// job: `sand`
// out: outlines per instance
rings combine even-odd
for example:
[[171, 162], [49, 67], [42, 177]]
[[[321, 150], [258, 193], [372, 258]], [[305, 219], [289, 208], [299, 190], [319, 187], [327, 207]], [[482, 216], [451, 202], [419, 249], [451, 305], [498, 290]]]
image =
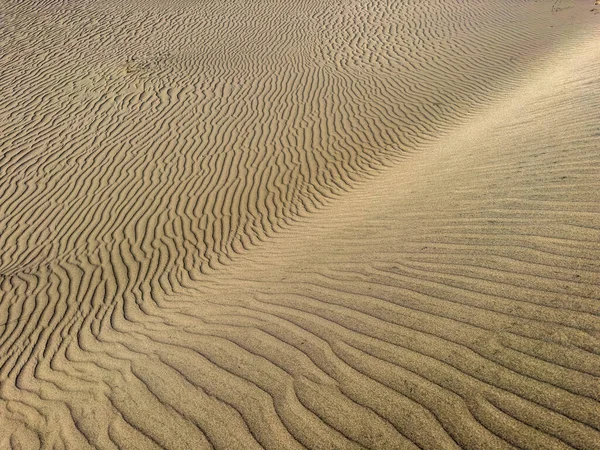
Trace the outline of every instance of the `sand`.
[[3, 0], [0, 11], [0, 449], [458, 449], [600, 449], [600, 11], [591, 0], [305, 0], [301, 1]]

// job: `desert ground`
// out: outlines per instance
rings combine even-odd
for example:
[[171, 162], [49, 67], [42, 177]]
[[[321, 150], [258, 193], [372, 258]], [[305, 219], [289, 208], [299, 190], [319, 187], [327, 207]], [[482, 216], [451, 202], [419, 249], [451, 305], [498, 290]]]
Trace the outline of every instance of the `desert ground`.
[[600, 7], [587, 0], [0, 0], [0, 450], [11, 449], [475, 449], [600, 449]]

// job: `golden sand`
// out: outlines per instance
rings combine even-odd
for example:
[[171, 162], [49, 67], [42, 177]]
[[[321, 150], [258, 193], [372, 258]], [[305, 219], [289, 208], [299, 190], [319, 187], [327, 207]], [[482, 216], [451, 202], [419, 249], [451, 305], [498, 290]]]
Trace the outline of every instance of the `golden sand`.
[[167, 0], [4, 0], [0, 5], [0, 449], [417, 449], [600, 449], [600, 18], [591, 0], [301, 0]]

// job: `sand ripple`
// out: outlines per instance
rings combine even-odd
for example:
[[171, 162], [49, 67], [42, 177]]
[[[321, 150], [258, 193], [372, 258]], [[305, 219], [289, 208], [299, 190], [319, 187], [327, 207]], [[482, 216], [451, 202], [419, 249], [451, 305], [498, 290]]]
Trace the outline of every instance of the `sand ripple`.
[[7, 1], [0, 5], [0, 435], [0, 448], [336, 449], [459, 448], [600, 449], [600, 144], [599, 17], [586, 2], [574, 1], [276, 1]]

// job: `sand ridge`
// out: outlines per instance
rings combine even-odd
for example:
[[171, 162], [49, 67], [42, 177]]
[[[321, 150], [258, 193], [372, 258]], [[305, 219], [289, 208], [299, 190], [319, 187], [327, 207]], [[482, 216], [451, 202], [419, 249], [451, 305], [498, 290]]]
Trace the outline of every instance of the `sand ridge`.
[[598, 448], [599, 275], [597, 113], [598, 23], [586, 2], [506, 1], [504, 9], [485, 1], [366, 2], [107, 2], [6, 2], [3, 13], [0, 120], [0, 431], [0, 446], [18, 448]]

